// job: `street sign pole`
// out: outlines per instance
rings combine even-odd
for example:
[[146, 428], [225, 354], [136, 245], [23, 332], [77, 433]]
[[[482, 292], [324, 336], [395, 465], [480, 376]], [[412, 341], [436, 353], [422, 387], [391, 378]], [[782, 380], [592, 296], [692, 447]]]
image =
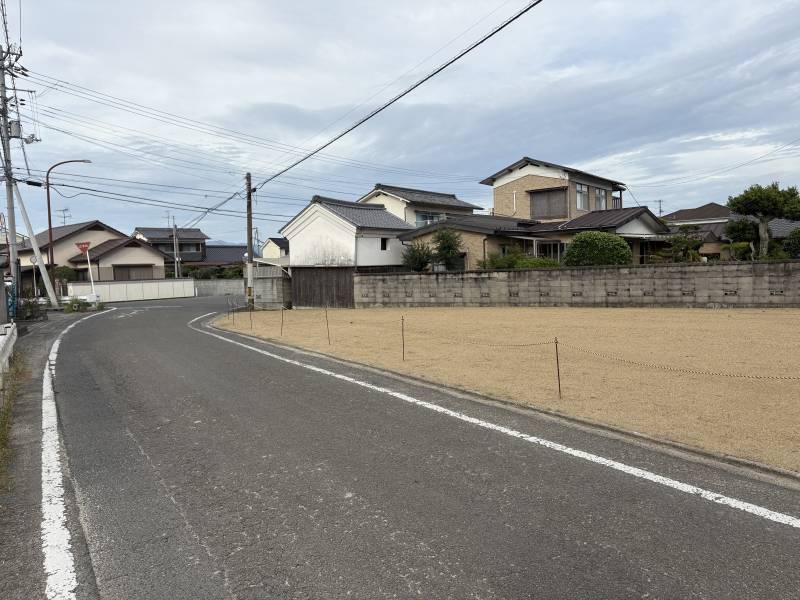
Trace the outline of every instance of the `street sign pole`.
[[98, 298], [96, 293], [89, 253], [90, 242], [77, 242], [75, 245], [81, 253], [86, 253], [88, 271], [92, 290], [92, 298], [91, 302], [97, 305]]

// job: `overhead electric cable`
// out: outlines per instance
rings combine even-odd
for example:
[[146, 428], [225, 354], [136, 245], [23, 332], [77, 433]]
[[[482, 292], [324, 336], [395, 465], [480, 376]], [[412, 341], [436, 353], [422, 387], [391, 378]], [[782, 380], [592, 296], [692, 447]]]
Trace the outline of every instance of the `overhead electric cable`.
[[542, 2], [544, 0], [535, 0], [530, 2], [522, 9], [507, 19], [491, 31], [422, 78], [377, 108], [372, 111], [338, 134], [291, 164], [272, 175], [254, 187], [259, 189], [317, 154], [374, 117], [440, 73], [470, 52], [481, 45], [524, 15]]

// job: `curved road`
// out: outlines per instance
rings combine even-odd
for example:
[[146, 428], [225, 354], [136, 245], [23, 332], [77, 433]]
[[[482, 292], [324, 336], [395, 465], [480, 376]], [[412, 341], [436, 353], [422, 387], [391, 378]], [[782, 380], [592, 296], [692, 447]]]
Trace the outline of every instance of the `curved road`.
[[[187, 300], [123, 306], [79, 323], [63, 337], [56, 362], [55, 387], [64, 451], [68, 522], [72, 532], [79, 597], [130, 598], [482, 598], [798, 598], [800, 594], [800, 492], [727, 469], [525, 412], [504, 408], [330, 360], [207, 329], [203, 315], [225, 308], [225, 299]], [[697, 494], [696, 487], [725, 497]]]

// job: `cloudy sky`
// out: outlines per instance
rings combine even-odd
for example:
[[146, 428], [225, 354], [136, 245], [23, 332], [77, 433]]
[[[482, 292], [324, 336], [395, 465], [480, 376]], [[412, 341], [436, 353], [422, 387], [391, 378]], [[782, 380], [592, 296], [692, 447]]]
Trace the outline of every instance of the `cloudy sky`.
[[[315, 193], [356, 200], [378, 182], [455, 192], [463, 199], [490, 207], [491, 189], [476, 182], [525, 155], [572, 166], [628, 183], [639, 202], [657, 210], [659, 198], [665, 211], [726, 199], [752, 183], [800, 184], [800, 0], [686, 2], [650, 0], [547, 0], [461, 61], [311, 161], [259, 190], [256, 207], [260, 237], [272, 234]], [[72, 223], [97, 218], [122, 230], [166, 224], [166, 203], [208, 207], [243, 187], [243, 172], [252, 171], [256, 183], [384, 101], [527, 4], [519, 0], [406, 0], [400, 3], [366, 1], [190, 0], [112, 2], [97, 0], [39, 0], [24, 3], [21, 23], [22, 63], [31, 76], [16, 78], [21, 90], [37, 90], [35, 105], [24, 91], [23, 128], [43, 141], [25, 146], [33, 180], [41, 180], [44, 170], [59, 160], [91, 158], [93, 164], [60, 166], [53, 209], [70, 208]], [[244, 202], [239, 196], [224, 206], [232, 213], [207, 216], [200, 225], [212, 238], [236, 242], [245, 239]], [[47, 225], [43, 190], [22, 186], [36, 229]], [[19, 3], [9, 0], [10, 35], [20, 42]], [[179, 227], [199, 215], [173, 206]], [[28, 178], [22, 153], [16, 148], [13, 161], [19, 176]]]

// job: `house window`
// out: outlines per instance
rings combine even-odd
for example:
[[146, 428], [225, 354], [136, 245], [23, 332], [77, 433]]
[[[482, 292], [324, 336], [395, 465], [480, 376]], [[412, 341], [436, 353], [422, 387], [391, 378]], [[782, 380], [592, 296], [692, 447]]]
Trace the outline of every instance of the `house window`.
[[596, 189], [595, 210], [606, 210], [606, 190], [597, 188], [599, 189]]
[[418, 211], [415, 216], [416, 222], [416, 227], [421, 227], [435, 223], [445, 219], [445, 215], [438, 213], [426, 212], [422, 211]]
[[386, 251], [388, 248], [388, 243], [389, 239], [387, 238], [380, 238], [380, 241], [381, 251]]
[[538, 252], [538, 256], [544, 258], [548, 258], [553, 260], [560, 261], [565, 252], [566, 246], [564, 243], [557, 241], [547, 242], [539, 241], [537, 246]]
[[589, 210], [589, 201], [588, 186], [583, 184], [577, 184], [577, 209], [587, 211]]

